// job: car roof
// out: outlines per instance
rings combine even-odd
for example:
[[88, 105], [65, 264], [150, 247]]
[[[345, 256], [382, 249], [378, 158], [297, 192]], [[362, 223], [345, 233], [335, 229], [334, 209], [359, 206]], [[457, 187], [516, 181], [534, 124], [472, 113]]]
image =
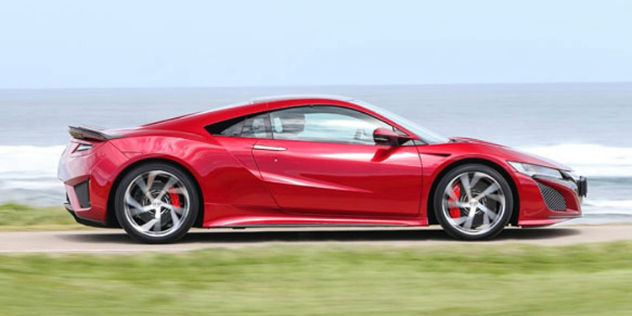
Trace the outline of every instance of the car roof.
[[333, 101], [350, 102], [354, 100], [354, 99], [350, 97], [331, 95], [279, 95], [277, 96], [269, 96], [254, 98], [249, 101], [234, 103], [230, 104], [206, 111], [201, 112], [197, 113], [193, 113], [192, 115], [200, 115], [213, 114], [224, 111], [228, 111], [233, 110], [237, 111], [238, 108], [246, 108], [263, 104], [276, 102], [298, 100], [326, 100]]
[[317, 95], [288, 95], [270, 96], [251, 99], [250, 104], [256, 104], [274, 102], [279, 101], [298, 100], [313, 99], [330, 100], [334, 100], [339, 101], [348, 102], [353, 100], [353, 98], [349, 97], [333, 95], [321, 95], [315, 94]]
[[253, 110], [255, 111], [265, 111], [267, 108], [266, 104], [275, 102], [307, 100], [320, 100], [344, 102], [352, 103], [353, 98], [343, 96], [327, 95], [280, 95], [278, 96], [272, 96], [255, 98], [245, 102], [235, 103], [203, 112], [193, 113], [143, 125], [145, 127], [151, 127], [159, 125], [178, 124], [184, 120], [197, 124], [193, 122], [206, 125], [235, 117], [251, 114]]

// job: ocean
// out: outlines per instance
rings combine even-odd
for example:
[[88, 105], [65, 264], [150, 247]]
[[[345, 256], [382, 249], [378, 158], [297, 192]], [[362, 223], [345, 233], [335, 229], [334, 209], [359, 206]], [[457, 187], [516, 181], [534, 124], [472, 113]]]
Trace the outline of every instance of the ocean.
[[328, 94], [348, 96], [375, 104], [407, 117], [421, 125], [447, 136], [471, 137], [505, 145], [562, 162], [589, 179], [588, 197], [583, 202], [584, 218], [571, 221], [570, 224], [594, 224], [632, 222], [632, 83], [584, 83], [578, 84], [431, 85], [279, 87], [228, 88], [85, 89], [67, 90], [0, 90], [0, 204], [9, 202], [38, 206], [60, 206], [64, 199], [64, 188], [56, 178], [57, 162], [69, 138], [67, 125], [86, 125], [95, 127], [114, 128], [131, 127], [183, 114], [207, 110], [257, 97], [284, 94]]

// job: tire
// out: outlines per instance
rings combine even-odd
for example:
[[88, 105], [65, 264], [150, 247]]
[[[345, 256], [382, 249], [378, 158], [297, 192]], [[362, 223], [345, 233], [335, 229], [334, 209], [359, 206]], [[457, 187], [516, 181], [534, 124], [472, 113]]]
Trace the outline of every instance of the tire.
[[123, 177], [116, 190], [114, 203], [116, 216], [120, 225], [132, 238], [145, 243], [154, 244], [175, 242], [184, 236], [195, 222], [199, 209], [199, 197], [193, 179], [180, 169], [168, 164], [157, 162], [152, 162], [135, 167]]
[[447, 234], [457, 239], [472, 241], [490, 239], [500, 234], [507, 225], [512, 215], [514, 199], [510, 185], [501, 174], [489, 166], [478, 164], [466, 164], [458, 167], [448, 172], [438, 183], [433, 199], [434, 212], [438, 221]]

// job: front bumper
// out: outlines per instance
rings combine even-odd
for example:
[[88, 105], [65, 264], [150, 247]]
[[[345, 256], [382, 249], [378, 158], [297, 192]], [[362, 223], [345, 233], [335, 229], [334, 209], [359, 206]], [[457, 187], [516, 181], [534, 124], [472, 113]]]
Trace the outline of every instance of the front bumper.
[[529, 177], [521, 174], [517, 174], [520, 182], [519, 188], [520, 202], [520, 213], [518, 221], [519, 226], [527, 227], [546, 226], [582, 216], [581, 204], [583, 199], [587, 193], [587, 180], [583, 177], [574, 177], [569, 174], [563, 172], [564, 179], [544, 176], [539, 176]]

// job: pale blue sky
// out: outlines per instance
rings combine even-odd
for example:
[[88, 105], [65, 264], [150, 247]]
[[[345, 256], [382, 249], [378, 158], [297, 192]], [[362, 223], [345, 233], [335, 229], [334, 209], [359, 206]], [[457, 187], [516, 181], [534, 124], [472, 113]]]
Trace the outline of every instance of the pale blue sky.
[[394, 1], [279, 1], [112, 1], [24, 1], [0, 0], [0, 88], [159, 87], [326, 85], [479, 83], [632, 81], [632, 1]]

